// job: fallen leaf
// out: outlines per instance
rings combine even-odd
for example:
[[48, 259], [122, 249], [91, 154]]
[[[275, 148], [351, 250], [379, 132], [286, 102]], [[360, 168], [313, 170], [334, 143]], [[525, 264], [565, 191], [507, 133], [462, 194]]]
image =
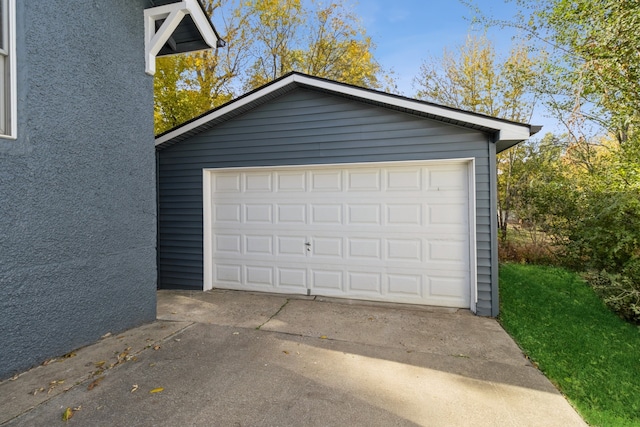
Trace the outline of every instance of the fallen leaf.
[[111, 336], [113, 334], [110, 332], [108, 332], [101, 337], [103, 339]]
[[138, 390], [139, 386], [136, 384], [135, 383], [132, 387], [131, 391], [130, 392], [132, 393]]
[[35, 389], [34, 391], [29, 394], [32, 394], [34, 396], [39, 392], [43, 392], [45, 389], [42, 387]]
[[65, 358], [71, 358], [76, 356], [76, 353], [75, 352], [71, 352], [66, 354], [62, 357]]
[[97, 378], [92, 382], [88, 385], [87, 390], [91, 390], [98, 386], [101, 381], [106, 377], [102, 376], [98, 378]]
[[179, 342], [182, 340], [177, 338], [173, 341]]
[[54, 358], [46, 360], [42, 363], [42, 366], [46, 366], [50, 364], [51, 363], [55, 362], [57, 360]]
[[82, 408], [81, 404], [80, 406], [73, 408], [73, 411], [76, 412], [81, 410]]
[[103, 365], [107, 362], [103, 360], [103, 361], [96, 362], [94, 363], [95, 367], [97, 367], [98, 368], [103, 366]]
[[289, 351], [283, 350], [283, 353], [288, 355], [289, 353]]
[[47, 394], [49, 394], [59, 385], [64, 383], [64, 380], [54, 380], [49, 383], [49, 388], [47, 392]]
[[319, 339], [325, 339], [329, 338], [325, 335], [323, 335], [319, 337], [321, 338]]
[[148, 393], [152, 394], [161, 392], [165, 389], [162, 387], [158, 387], [153, 389]]
[[155, 350], [159, 350], [161, 347], [158, 345], [154, 345], [156, 346], [153, 346], [154, 351]]
[[67, 421], [73, 417], [74, 413], [74, 411], [69, 407], [68, 406], [64, 412], [63, 412], [62, 416], [62, 420], [66, 422]]
[[238, 335], [241, 333], [237, 332], [233, 332], [233, 335]]
[[20, 374], [15, 374], [14, 376], [10, 378], [10, 381], [14, 381], [18, 379], [19, 375]]

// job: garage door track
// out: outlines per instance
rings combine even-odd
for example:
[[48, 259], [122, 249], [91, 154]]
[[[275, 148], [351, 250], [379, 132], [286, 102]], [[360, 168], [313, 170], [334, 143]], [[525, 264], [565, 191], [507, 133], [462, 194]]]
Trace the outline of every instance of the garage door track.
[[525, 357], [495, 320], [475, 316], [467, 310], [373, 303], [358, 301], [215, 290], [210, 292], [166, 291], [158, 292], [158, 322], [107, 337], [95, 344], [0, 383], [0, 424], [14, 426], [63, 426], [62, 414], [72, 415], [65, 425], [208, 426], [580, 426], [586, 425], [554, 387]]

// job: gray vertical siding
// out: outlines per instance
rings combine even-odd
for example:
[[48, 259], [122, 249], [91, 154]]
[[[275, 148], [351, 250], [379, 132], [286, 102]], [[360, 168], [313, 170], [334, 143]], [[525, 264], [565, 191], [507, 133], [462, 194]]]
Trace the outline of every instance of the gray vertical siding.
[[153, 135], [153, 79], [144, 73], [143, 11], [147, 0], [112, 0], [105, 2], [78, 0], [17, 0], [18, 140], [0, 139], [0, 379], [94, 341], [107, 332], [117, 332], [155, 319], [156, 263], [155, 179]]
[[202, 168], [210, 168], [394, 161], [461, 158], [476, 157], [476, 172], [479, 314], [491, 315], [492, 290], [491, 203], [491, 186], [488, 138], [480, 132], [374, 106], [308, 89], [300, 88], [244, 114], [158, 152], [159, 200], [159, 287], [164, 288], [202, 288], [203, 279], [202, 238]]

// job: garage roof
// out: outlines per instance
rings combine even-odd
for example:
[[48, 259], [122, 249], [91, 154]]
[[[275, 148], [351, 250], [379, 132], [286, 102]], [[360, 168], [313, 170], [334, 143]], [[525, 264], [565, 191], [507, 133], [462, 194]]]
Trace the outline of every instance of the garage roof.
[[541, 127], [506, 120], [383, 92], [342, 83], [296, 72], [291, 72], [234, 100], [222, 105], [156, 137], [156, 148], [161, 149], [179, 142], [219, 124], [297, 88], [308, 88], [339, 96], [436, 120], [478, 130], [491, 135], [498, 153], [528, 138], [539, 131]]

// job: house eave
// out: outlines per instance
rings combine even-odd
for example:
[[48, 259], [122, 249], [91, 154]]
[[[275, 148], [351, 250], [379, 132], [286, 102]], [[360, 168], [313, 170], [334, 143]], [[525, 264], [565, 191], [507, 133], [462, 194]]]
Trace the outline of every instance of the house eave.
[[152, 7], [145, 9], [144, 14], [145, 36], [145, 60], [146, 66], [145, 70], [147, 74], [153, 75], [155, 71], [155, 57], [160, 56], [216, 48], [224, 45], [213, 25], [200, 0], [169, 1], [165, 0], [149, 0]]

